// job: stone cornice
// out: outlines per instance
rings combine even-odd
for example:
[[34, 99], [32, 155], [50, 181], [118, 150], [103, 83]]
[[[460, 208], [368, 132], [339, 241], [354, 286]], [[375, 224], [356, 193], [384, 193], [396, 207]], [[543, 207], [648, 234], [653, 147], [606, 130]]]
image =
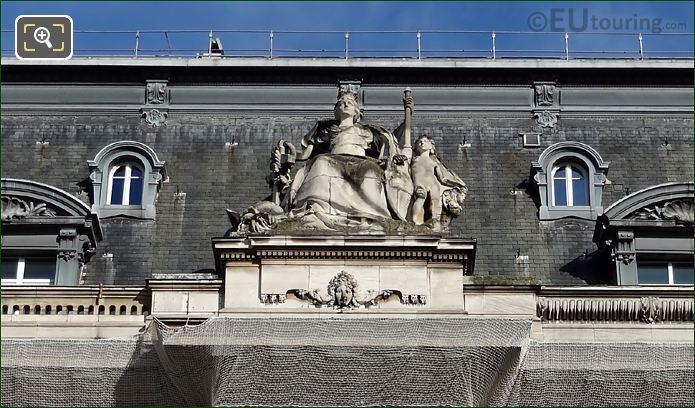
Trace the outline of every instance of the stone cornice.
[[277, 59], [236, 57], [232, 58], [186, 58], [166, 57], [148, 58], [114, 57], [84, 58], [76, 57], [69, 60], [51, 61], [21, 60], [11, 57], [2, 57], [0, 61], [1, 66], [35, 66], [108, 67], [176, 67], [193, 68], [248, 67], [267, 68], [297, 68], [302, 67], [337, 68], [341, 67], [352, 68], [474, 68], [497, 69], [523, 68], [586, 69], [621, 69], [632, 68], [672, 70], [677, 69], [692, 69], [692, 59], [646, 59], [642, 60], [626, 59], [602, 59], [572, 60], [530, 59], [526, 58], [518, 59], [428, 59], [419, 60], [411, 59], [379, 58], [324, 59], [306, 58]]
[[432, 236], [270, 236], [256, 236], [244, 238], [213, 238], [213, 246], [218, 266], [222, 271], [222, 265], [226, 262], [251, 261], [263, 259], [370, 259], [423, 260], [433, 263], [448, 263], [463, 264], [465, 274], [472, 274], [476, 244], [475, 240], [451, 239]]
[[112, 298], [132, 298], [142, 294], [146, 288], [139, 286], [130, 287], [110, 286], [100, 286], [97, 285], [93, 286], [2, 286], [2, 294], [4, 298], [15, 297], [20, 298], [33, 297], [40, 298], [67, 297], [76, 299], [105, 297]]
[[222, 279], [149, 279], [146, 280], [148, 289], [162, 291], [183, 291], [187, 290], [206, 291], [219, 291], [222, 286]]

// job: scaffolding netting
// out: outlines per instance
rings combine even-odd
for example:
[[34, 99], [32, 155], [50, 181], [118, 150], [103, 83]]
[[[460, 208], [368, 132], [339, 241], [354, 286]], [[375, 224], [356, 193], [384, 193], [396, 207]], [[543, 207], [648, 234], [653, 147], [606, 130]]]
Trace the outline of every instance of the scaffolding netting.
[[143, 334], [129, 338], [88, 340], [33, 339], [2, 339], [2, 406], [101, 406], [144, 405], [249, 406], [400, 406], [606, 405], [659, 406], [693, 404], [693, 343], [550, 343], [529, 340], [531, 321], [510, 319], [418, 318], [214, 318], [196, 326], [170, 328], [155, 319]]

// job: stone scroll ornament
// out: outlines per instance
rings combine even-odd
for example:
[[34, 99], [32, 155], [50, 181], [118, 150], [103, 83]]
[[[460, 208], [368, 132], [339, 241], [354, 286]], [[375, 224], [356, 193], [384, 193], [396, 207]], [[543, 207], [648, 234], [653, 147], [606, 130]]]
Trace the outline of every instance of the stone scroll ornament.
[[297, 289], [293, 289], [287, 292], [302, 300], [307, 301], [318, 307], [325, 306], [340, 310], [347, 310], [373, 306], [386, 299], [400, 292], [392, 290], [368, 291], [367, 297], [360, 297], [358, 293], [358, 284], [354, 277], [345, 271], [341, 271], [339, 274], [332, 278], [327, 287], [328, 297], [321, 296], [319, 289], [311, 290]]
[[[357, 91], [346, 86], [339, 93], [334, 109], [334, 119], [319, 121], [301, 140], [301, 153], [289, 141], [281, 140], [276, 144], [271, 155], [270, 172], [266, 179], [271, 190], [270, 196], [252, 205], [244, 212], [227, 211], [232, 228], [227, 233], [233, 236], [301, 230], [347, 233], [392, 233], [425, 234], [447, 230], [451, 220], [461, 214], [467, 191], [466, 183], [440, 161], [432, 138], [422, 134], [412, 146], [412, 116], [414, 105], [411, 91], [407, 88], [404, 93], [404, 122], [393, 132], [379, 126], [362, 124]], [[305, 164], [292, 175], [292, 168], [297, 161]]]
[[2, 221], [9, 221], [13, 219], [20, 219], [28, 217], [56, 217], [56, 212], [52, 209], [50, 209], [46, 203], [35, 203], [30, 201], [28, 202], [15, 197], [6, 196], [2, 196]]
[[631, 218], [635, 219], [652, 220], [672, 220], [678, 224], [685, 225], [694, 225], [694, 211], [693, 200], [681, 199], [677, 200], [669, 201], [643, 208], [634, 213]]

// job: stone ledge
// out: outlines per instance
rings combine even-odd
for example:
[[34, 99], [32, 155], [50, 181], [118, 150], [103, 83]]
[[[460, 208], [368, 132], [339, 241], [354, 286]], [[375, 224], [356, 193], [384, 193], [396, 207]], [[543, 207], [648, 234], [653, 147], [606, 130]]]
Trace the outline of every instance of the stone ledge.
[[603, 69], [607, 68], [618, 69], [636, 68], [649, 69], [692, 69], [692, 59], [618, 59], [558, 60], [525, 58], [517, 59], [429, 59], [371, 58], [329, 59], [304, 58], [278, 59], [236, 57], [232, 58], [183, 58], [169, 57], [147, 58], [117, 57], [82, 58], [76, 57], [69, 60], [53, 61], [21, 60], [11, 57], [1, 57], [0, 65], [7, 66], [63, 66], [80, 67], [114, 66], [210, 68], [231, 67], [326, 67], [335, 68], [340, 67], [383, 68], [476, 68], [497, 69], [522, 68]]

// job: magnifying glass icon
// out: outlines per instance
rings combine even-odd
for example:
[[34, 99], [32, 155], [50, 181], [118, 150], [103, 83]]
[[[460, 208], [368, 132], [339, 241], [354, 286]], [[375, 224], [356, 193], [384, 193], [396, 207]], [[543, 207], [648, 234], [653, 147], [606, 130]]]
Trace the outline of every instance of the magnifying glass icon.
[[49, 49], [53, 48], [52, 47], [52, 43], [50, 41], [50, 32], [47, 28], [43, 27], [38, 27], [34, 32], [34, 39], [39, 43], [41, 43], [46, 44]]

